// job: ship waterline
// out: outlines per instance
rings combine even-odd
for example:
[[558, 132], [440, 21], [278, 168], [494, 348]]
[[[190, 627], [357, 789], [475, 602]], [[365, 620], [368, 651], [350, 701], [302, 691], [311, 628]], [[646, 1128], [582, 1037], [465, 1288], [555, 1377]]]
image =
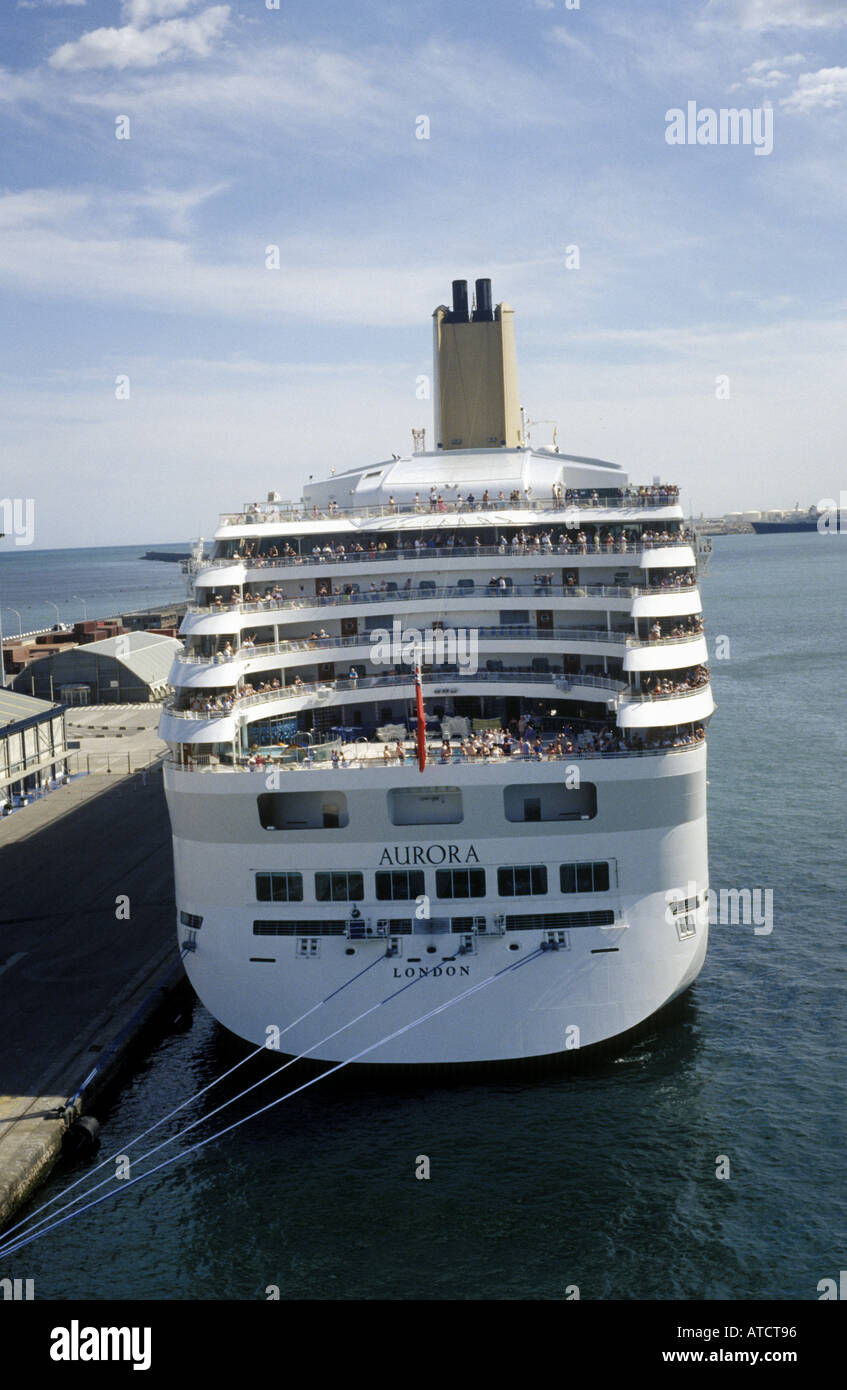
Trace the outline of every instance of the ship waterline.
[[697, 979], [707, 948], [706, 726], [713, 711], [695, 546], [673, 485], [632, 486], [617, 464], [527, 447], [518, 410], [511, 309], [491, 305], [489, 282], [478, 282], [474, 314], [458, 281], [452, 309], [436, 310], [437, 447], [307, 485], [297, 509], [274, 496], [223, 516], [210, 562], [198, 570], [160, 731], [170, 746], [164, 782], [173, 831], [180, 938], [190, 979], [202, 1001], [225, 1027], [253, 1044], [332, 1064], [442, 1066], [549, 1058], [597, 1046], [638, 1029]]

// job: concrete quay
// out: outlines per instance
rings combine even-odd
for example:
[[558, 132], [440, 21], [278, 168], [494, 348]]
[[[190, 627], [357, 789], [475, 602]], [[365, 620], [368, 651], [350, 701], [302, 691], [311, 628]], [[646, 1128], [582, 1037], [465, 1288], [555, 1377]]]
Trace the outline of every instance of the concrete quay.
[[[77, 778], [0, 823], [0, 1182], [0, 1230], [50, 1169], [60, 1153], [65, 1126], [57, 1113], [124, 1029], [128, 1031], [79, 1099], [83, 1114], [117, 1075], [133, 1046], [160, 1010], [173, 1003], [176, 991], [190, 991], [179, 958], [175, 927], [171, 836], [159, 766], [130, 776], [103, 775]], [[143, 1011], [127, 1028], [142, 1003]]]

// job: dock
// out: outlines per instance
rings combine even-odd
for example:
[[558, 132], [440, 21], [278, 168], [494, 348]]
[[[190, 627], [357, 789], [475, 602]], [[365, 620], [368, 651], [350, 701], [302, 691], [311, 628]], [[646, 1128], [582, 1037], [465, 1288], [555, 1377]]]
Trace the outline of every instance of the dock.
[[172, 845], [160, 764], [129, 775], [112, 773], [80, 777], [0, 823], [0, 1072], [0, 1230], [48, 1173], [60, 1154], [65, 1127], [60, 1111], [102, 1057], [103, 1065], [80, 1098], [80, 1113], [89, 1113], [93, 1102], [115, 1078], [140, 1035], [187, 984], [180, 960], [175, 927]]

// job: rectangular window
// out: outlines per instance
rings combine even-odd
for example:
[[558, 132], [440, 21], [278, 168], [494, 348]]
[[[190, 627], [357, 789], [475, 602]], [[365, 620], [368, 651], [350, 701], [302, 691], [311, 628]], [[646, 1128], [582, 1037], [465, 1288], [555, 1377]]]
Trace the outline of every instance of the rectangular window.
[[303, 900], [302, 879], [302, 874], [298, 872], [289, 873], [256, 873], [256, 892], [257, 900], [261, 902], [299, 902]]
[[323, 902], [361, 901], [364, 895], [363, 888], [363, 874], [359, 872], [316, 872], [315, 877], [316, 900]]
[[436, 871], [436, 894], [438, 898], [455, 899], [463, 899], [484, 897], [486, 890], [484, 869], [445, 869]]
[[547, 893], [547, 873], [546, 866], [541, 865], [504, 866], [498, 869], [498, 891], [501, 896], [517, 896], [542, 895]]
[[503, 789], [505, 818], [511, 822], [539, 821], [586, 820], [595, 817], [597, 813], [596, 785], [583, 781], [578, 788], [555, 782], [512, 784]]
[[447, 786], [433, 786], [423, 789], [400, 787], [388, 790], [388, 809], [392, 824], [399, 825], [459, 824], [463, 819], [462, 794], [460, 788]]
[[609, 891], [609, 866], [607, 862], [601, 861], [560, 865], [560, 889], [562, 893], [577, 893]]
[[298, 830], [320, 828], [342, 828], [348, 825], [347, 799], [343, 793], [335, 792], [328, 798], [323, 791], [262, 793], [257, 798], [260, 823], [265, 830]]
[[410, 901], [424, 894], [424, 873], [420, 870], [395, 870], [376, 872], [376, 899], [382, 901], [399, 900]]

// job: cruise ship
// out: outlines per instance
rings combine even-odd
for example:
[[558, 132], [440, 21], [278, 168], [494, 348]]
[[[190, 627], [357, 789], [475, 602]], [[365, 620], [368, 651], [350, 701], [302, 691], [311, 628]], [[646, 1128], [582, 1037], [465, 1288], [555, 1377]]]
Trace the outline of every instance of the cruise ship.
[[695, 545], [673, 483], [632, 481], [618, 464], [530, 445], [518, 395], [513, 310], [482, 280], [452, 282], [452, 304], [434, 310], [434, 448], [416, 428], [411, 453], [309, 481], [298, 503], [271, 496], [221, 516], [211, 555], [198, 568], [159, 731], [169, 747], [164, 781], [173, 834], [178, 932], [189, 976], [199, 998], [226, 1029], [255, 1045], [324, 1063], [436, 1069], [564, 1061], [576, 1051], [624, 1045], [698, 977], [707, 948], [706, 728], [713, 710]]

